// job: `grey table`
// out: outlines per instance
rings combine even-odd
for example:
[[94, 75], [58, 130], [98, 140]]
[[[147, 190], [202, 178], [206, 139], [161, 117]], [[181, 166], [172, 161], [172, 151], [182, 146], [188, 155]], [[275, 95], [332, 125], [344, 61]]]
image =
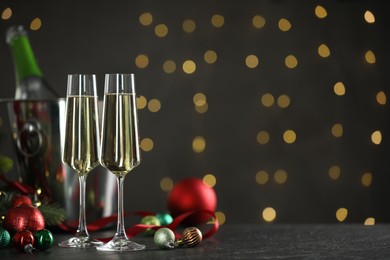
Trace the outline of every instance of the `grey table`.
[[[0, 259], [60, 259], [160, 259], [282, 259], [390, 259], [390, 224], [379, 224], [372, 226], [365, 226], [361, 224], [283, 224], [233, 225], [226, 224], [221, 226], [217, 233], [205, 240], [195, 248], [180, 248], [169, 250], [158, 249], [154, 244], [152, 236], [140, 235], [133, 238], [134, 242], [144, 243], [147, 247], [145, 251], [117, 253], [113, 252], [100, 252], [94, 249], [64, 249], [55, 245], [47, 251], [32, 255], [20, 252], [13, 248], [4, 249], [0, 250]], [[69, 237], [69, 234], [54, 233], [55, 243]], [[107, 234], [107, 231], [97, 235]]]

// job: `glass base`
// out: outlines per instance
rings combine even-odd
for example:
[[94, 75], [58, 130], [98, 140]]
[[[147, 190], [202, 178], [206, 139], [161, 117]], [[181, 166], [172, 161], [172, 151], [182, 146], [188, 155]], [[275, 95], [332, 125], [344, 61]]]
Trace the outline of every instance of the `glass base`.
[[126, 238], [115, 238], [115, 236], [112, 240], [105, 244], [100, 246], [96, 247], [97, 250], [102, 251], [136, 251], [145, 249], [145, 245], [142, 245], [134, 242]]
[[94, 239], [90, 237], [76, 236], [77, 237], [72, 237], [67, 240], [64, 241], [59, 243], [58, 246], [62, 247], [75, 248], [94, 248], [100, 245], [101, 245], [105, 244], [103, 242], [96, 239]]

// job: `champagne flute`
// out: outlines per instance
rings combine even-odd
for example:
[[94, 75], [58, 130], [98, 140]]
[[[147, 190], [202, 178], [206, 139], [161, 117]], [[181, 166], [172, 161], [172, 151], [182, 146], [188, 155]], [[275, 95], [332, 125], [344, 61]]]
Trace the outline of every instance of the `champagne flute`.
[[139, 165], [141, 160], [139, 143], [138, 122], [136, 102], [136, 96], [134, 80], [134, 74], [105, 74], [105, 80], [102, 121], [102, 125], [100, 163], [117, 177], [118, 191], [118, 207], [117, 230], [112, 240], [105, 244], [97, 247], [98, 250], [105, 251], [127, 251], [141, 250], [146, 247], [129, 240], [125, 232], [124, 223], [123, 198], [123, 187], [125, 176], [137, 166]]
[[98, 155], [99, 149], [99, 135], [98, 114], [96, 84], [96, 75], [92, 74], [74, 74], [68, 75], [66, 105], [65, 134], [65, 140], [62, 161], [73, 169], [78, 176], [79, 180], [80, 203], [79, 212], [79, 222], [76, 235], [64, 241], [59, 243], [59, 247], [72, 247], [81, 248], [94, 247], [103, 244], [101, 241], [94, 239], [89, 235], [86, 225], [85, 202], [85, 197], [86, 179], [90, 171], [99, 165]]

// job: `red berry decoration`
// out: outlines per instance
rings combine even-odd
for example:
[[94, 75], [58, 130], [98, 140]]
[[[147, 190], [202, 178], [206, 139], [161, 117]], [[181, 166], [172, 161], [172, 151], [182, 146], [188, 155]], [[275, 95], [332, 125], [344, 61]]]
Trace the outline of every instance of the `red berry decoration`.
[[12, 233], [19, 232], [24, 230], [28, 230], [32, 232], [36, 232], [36, 231], [44, 229], [45, 226], [43, 214], [35, 207], [27, 205], [22, 205], [17, 207], [9, 209], [6, 214], [3, 223], [4, 228], [8, 230], [8, 231]]
[[[204, 183], [201, 179], [190, 177], [177, 182], [174, 186], [168, 196], [168, 208], [173, 217], [175, 217], [181, 214], [190, 212], [195, 211], [208, 210], [214, 213], [217, 203], [217, 199], [215, 191]], [[205, 213], [200, 212], [186, 219], [184, 223], [190, 225], [196, 225], [202, 223], [206, 221], [210, 218], [210, 215]]]
[[34, 243], [34, 236], [32, 232], [27, 230], [22, 230], [24, 231], [20, 231], [14, 234], [13, 239], [12, 241], [14, 246], [19, 250], [25, 252], [26, 250], [26, 246], [30, 245], [30, 248]]
[[17, 207], [23, 205], [25, 205], [32, 206], [32, 202], [31, 198], [25, 195], [22, 195], [14, 197], [12, 201], [11, 202], [11, 206], [12, 208]]

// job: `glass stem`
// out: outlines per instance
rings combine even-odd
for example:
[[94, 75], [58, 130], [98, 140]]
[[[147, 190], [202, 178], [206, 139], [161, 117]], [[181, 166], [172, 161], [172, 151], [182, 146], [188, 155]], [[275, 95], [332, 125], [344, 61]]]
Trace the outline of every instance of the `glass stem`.
[[114, 238], [127, 239], [127, 237], [124, 226], [124, 220], [123, 201], [123, 187], [125, 176], [119, 176], [118, 178], [117, 176], [118, 194], [118, 207], [117, 226], [117, 230]]
[[82, 174], [84, 175], [79, 175], [79, 187], [80, 197], [79, 195], [80, 200], [79, 219], [78, 230], [77, 228], [76, 236], [86, 237], [90, 237], [89, 236], [86, 226], [85, 204], [86, 182], [87, 174]]

